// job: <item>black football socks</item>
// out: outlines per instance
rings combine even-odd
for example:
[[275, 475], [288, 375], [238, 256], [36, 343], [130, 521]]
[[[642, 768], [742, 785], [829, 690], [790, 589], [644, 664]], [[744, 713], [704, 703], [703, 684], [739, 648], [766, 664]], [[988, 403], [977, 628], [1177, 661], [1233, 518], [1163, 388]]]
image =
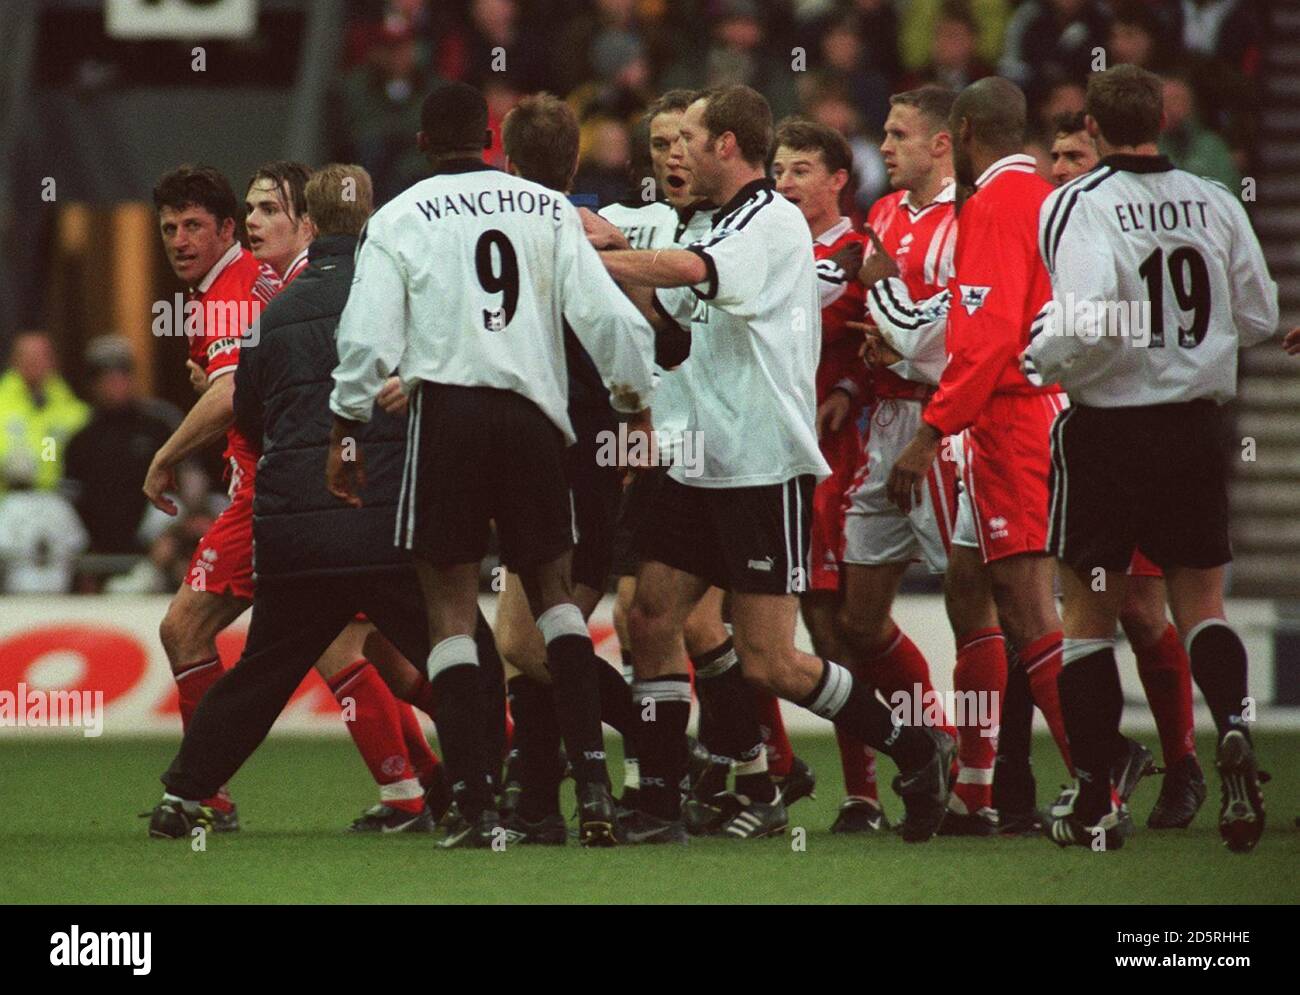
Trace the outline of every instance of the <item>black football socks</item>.
[[1123, 697], [1112, 639], [1066, 639], [1063, 644], [1061, 673], [1058, 678], [1058, 688], [1071, 757], [1079, 784], [1079, 792], [1073, 812], [1087, 826], [1095, 826], [1111, 809], [1111, 765], [1118, 753], [1123, 705]]
[[1191, 665], [1191, 672], [1209, 707], [1220, 739], [1229, 731], [1239, 731], [1251, 740], [1245, 711], [1248, 707], [1247, 658], [1245, 647], [1236, 632], [1222, 619], [1208, 619], [1191, 628], [1185, 643]]
[[573, 603], [563, 603], [544, 611], [536, 621], [546, 643], [547, 667], [552, 679], [555, 704], [565, 747], [577, 784], [601, 783], [609, 787], [601, 719], [600, 668], [609, 666], [596, 656], [582, 612]]

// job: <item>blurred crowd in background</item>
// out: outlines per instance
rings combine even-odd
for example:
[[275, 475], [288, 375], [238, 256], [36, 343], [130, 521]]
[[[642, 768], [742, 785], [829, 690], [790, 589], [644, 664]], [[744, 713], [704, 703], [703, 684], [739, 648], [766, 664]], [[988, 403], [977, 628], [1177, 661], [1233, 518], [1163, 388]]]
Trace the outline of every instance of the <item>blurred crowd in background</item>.
[[[523, 95], [545, 89], [569, 100], [582, 122], [581, 166], [574, 187], [606, 204], [629, 195], [627, 166], [635, 123], [646, 105], [666, 88], [745, 83], [765, 93], [777, 118], [800, 114], [832, 125], [849, 139], [856, 169], [844, 210], [859, 222], [888, 184], [878, 150], [890, 94], [931, 81], [959, 88], [995, 72], [1019, 82], [1029, 96], [1033, 131], [1028, 147], [1047, 176], [1053, 119], [1083, 107], [1085, 81], [1103, 51], [1106, 65], [1135, 62], [1164, 76], [1167, 125], [1159, 146], [1177, 165], [1236, 188], [1254, 156], [1260, 36], [1258, 5], [1249, 0], [732, 0], [363, 0], [352, 4], [337, 81], [327, 103], [328, 159], [361, 163], [374, 177], [377, 204], [425, 176], [428, 167], [414, 146], [421, 101], [434, 79], [460, 79], [481, 87], [487, 96], [496, 142], [484, 155], [503, 166], [498, 124]], [[129, 343], [110, 334], [92, 340], [83, 358], [84, 383], [66, 383], [49, 335], [31, 330], [15, 337], [0, 380], [0, 592], [172, 591], [182, 582], [195, 544], [222, 505], [219, 463], [186, 465], [176, 477], [181, 514], [173, 518], [149, 506], [140, 489], [151, 457], [181, 419], [174, 407], [138, 394]]]
[[[1027, 90], [1037, 129], [1030, 149], [1045, 162], [1054, 114], [1082, 109], [1085, 81], [1102, 50], [1107, 64], [1135, 63], [1164, 75], [1169, 122], [1160, 146], [1177, 164], [1235, 186], [1250, 160], [1260, 36], [1258, 5], [1245, 0], [811, 0], [377, 0], [359, 5], [346, 37], [343, 72], [331, 106], [331, 146], [335, 157], [362, 163], [375, 176], [377, 200], [383, 200], [423, 175], [424, 164], [412, 144], [421, 97], [433, 78], [461, 79], [484, 89], [496, 124], [523, 94], [546, 89], [570, 101], [583, 123], [582, 166], [574, 189], [610, 201], [624, 195], [631, 129], [645, 104], [667, 88], [744, 83], [765, 93], [777, 118], [797, 113], [832, 125], [848, 137], [855, 153], [855, 203], [862, 212], [885, 190], [886, 178], [877, 152], [890, 94], [931, 81], [959, 88], [990, 73], [1007, 76]], [[500, 165], [500, 143], [488, 153]]]

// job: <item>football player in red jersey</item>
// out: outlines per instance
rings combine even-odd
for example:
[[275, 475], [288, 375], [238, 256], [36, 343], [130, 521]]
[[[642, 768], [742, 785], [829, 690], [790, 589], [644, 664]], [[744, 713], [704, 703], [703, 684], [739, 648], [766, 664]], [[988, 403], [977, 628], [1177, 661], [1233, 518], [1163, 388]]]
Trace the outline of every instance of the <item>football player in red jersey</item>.
[[[925, 477], [945, 437], [964, 431], [963, 491], [954, 538], [977, 544], [987, 569], [1000, 619], [1017, 653], [1019, 668], [1073, 775], [1057, 683], [1062, 664], [1062, 629], [1054, 598], [1054, 565], [1046, 551], [1051, 425], [1069, 401], [1057, 387], [1034, 387], [1020, 369], [1018, 357], [1028, 343], [1032, 325], [1051, 296], [1050, 280], [1037, 248], [1039, 208], [1053, 187], [1037, 175], [1033, 158], [1023, 154], [1026, 117], [1024, 93], [1009, 80], [989, 76], [959, 93], [949, 117], [957, 181], [976, 190], [963, 204], [946, 338], [949, 360], [916, 434], [896, 460], [888, 482], [889, 497], [902, 509], [910, 509], [921, 494]], [[1027, 743], [1011, 758], [1004, 735], [1000, 739], [997, 775], [1032, 784]], [[1151, 759], [1148, 750], [1128, 740], [1129, 756], [1115, 758], [1117, 784], [1132, 787]]]
[[[876, 203], [869, 214], [872, 248], [860, 274], [868, 288], [868, 355], [872, 357], [877, 403], [867, 427], [864, 461], [846, 497], [845, 606], [838, 623], [855, 659], [891, 700], [901, 691], [910, 699], [921, 689], [920, 713], [944, 724], [958, 740], [958, 773], [941, 833], [990, 835], [995, 829], [991, 792], [995, 751], [989, 725], [996, 725], [1006, 669], [1004, 642], [979, 557], [954, 542], [960, 440], [952, 439], [928, 468], [921, 502], [904, 512], [889, 501], [886, 486], [890, 469], [915, 431], [946, 362], [945, 337], [957, 227], [951, 143], [947, 120], [955, 94], [946, 88], [929, 86], [894, 95], [881, 149], [894, 191]], [[908, 563], [922, 558], [932, 572], [945, 574], [945, 603], [958, 650], [953, 683], [964, 701], [985, 702], [984, 715], [954, 714], [957, 727], [946, 726], [924, 656], [892, 619], [892, 603]]]
[[[857, 419], [870, 397], [869, 373], [860, 355], [860, 338], [847, 324], [863, 315], [865, 289], [856, 276], [864, 254], [865, 239], [840, 212], [840, 198], [852, 170], [852, 154], [842, 134], [824, 125], [797, 119], [782, 123], [775, 136], [776, 151], [772, 169], [777, 191], [801, 209], [809, 225], [815, 255], [822, 308], [822, 349], [817, 372], [817, 426], [821, 450], [833, 473], [814, 490], [808, 584], [799, 602], [816, 654], [838, 660], [848, 659], [835, 622], [843, 601], [840, 566], [843, 547], [844, 496], [863, 458]], [[847, 795], [832, 831], [844, 832], [884, 828], [875, 775], [875, 751], [837, 730]]]
[[[231, 502], [197, 546], [186, 583], [177, 591], [159, 630], [178, 685], [183, 725], [222, 670], [214, 638], [250, 605], [253, 591], [252, 498], [260, 440], [245, 439], [233, 426], [233, 375], [244, 336], [254, 346], [257, 315], [283, 284], [277, 278], [288, 273], [263, 264], [235, 239], [237, 202], [224, 177], [213, 168], [183, 167], [162, 177], [154, 193], [165, 250], [177, 276], [191, 286], [185, 319], [190, 355], [188, 365], [200, 397], [177, 430], [155, 456], [143, 489], [160, 509], [175, 515], [176, 505], [164, 493], [172, 487], [173, 466], [190, 454], [225, 433]], [[365, 631], [342, 634], [317, 667], [339, 701], [351, 706], [345, 712], [349, 729], [380, 788], [381, 803], [352, 824], [355, 830], [426, 828], [424, 788], [413, 765], [409, 746], [418, 736], [420, 771], [430, 785], [437, 781], [437, 763], [412, 712], [406, 722], [388, 686], [360, 654]], [[268, 226], [262, 217], [255, 222], [260, 246], [292, 262], [311, 240], [314, 229], [305, 214], [304, 187], [310, 171], [298, 164], [280, 162], [260, 171], [273, 173], [285, 216]], [[232, 831], [239, 827], [237, 811], [224, 789], [219, 796], [204, 801], [214, 809], [217, 831]]]

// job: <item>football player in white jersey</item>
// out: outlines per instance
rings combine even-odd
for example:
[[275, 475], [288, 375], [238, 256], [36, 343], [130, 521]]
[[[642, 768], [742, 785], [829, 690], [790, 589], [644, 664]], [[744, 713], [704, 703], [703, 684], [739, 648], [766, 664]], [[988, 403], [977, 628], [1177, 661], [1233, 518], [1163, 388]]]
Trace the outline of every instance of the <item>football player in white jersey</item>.
[[[724, 619], [724, 589], [714, 586], [703, 595], [684, 623], [684, 644], [695, 673], [695, 690], [700, 706], [699, 744], [693, 747], [692, 784], [683, 812], [686, 828], [691, 834], [752, 838], [761, 822], [768, 831], [776, 829], [774, 820], [752, 820], [746, 810], [750, 794], [767, 797], [762, 787], [752, 785], [769, 774], [780, 788], [786, 806], [813, 793], [816, 777], [806, 763], [794, 755], [776, 699], [740, 682], [739, 659]], [[639, 181], [631, 201], [610, 205], [599, 212], [618, 227], [626, 239], [608, 248], [659, 248], [689, 245], [710, 233], [716, 206], [692, 194], [677, 136], [683, 114], [698, 94], [685, 90], [669, 90], [647, 109], [649, 165], [654, 189], [662, 192], [666, 201], [632, 206], [647, 186]], [[668, 470], [665, 465], [635, 474], [628, 486], [616, 549], [616, 569], [620, 575], [614, 617], [624, 655], [624, 670], [629, 681], [633, 679], [633, 649], [625, 620], [633, 599], [638, 564], [633, 533]], [[664, 464], [696, 454], [685, 449], [690, 384], [689, 359], [671, 370], [662, 370], [655, 398], [655, 424]], [[634, 805], [640, 770], [635, 760], [625, 766], [624, 808]], [[740, 779], [736, 793], [725, 791], [732, 772]]]
[[[572, 589], [570, 564], [575, 535], [563, 454], [575, 437], [569, 416], [564, 328], [567, 321], [594, 363], [616, 409], [632, 414], [637, 430], [649, 431], [649, 402], [653, 389], [654, 330], [614, 287], [584, 236], [577, 209], [554, 190], [489, 168], [480, 157], [487, 133], [487, 108], [481, 93], [463, 83], [436, 87], [423, 104], [419, 144], [434, 165], [434, 175], [400, 193], [372, 216], [360, 243], [354, 284], [338, 330], [339, 356], [331, 405], [336, 417], [327, 481], [333, 494], [355, 504], [363, 465], [352, 434], [399, 363], [411, 396], [406, 473], [397, 516], [396, 542], [413, 552], [426, 596], [432, 634], [427, 676], [462, 701], [465, 740], [472, 722], [483, 735], [474, 633], [479, 568], [494, 520], [505, 565], [518, 573], [544, 640], [566, 750], [578, 784], [580, 841], [585, 845], [613, 845], [615, 824], [601, 731], [598, 658]], [[499, 821], [483, 748], [484, 778], [465, 784], [458, 799], [464, 820], [443, 845], [491, 847]]]
[[1079, 785], [1071, 811], [1050, 821], [1049, 837], [1060, 845], [1120, 847], [1130, 827], [1125, 812], [1112, 804], [1110, 759], [1116, 754], [1123, 700], [1113, 648], [1116, 621], [1126, 590], [1125, 571], [1136, 548], [1164, 570], [1175, 623], [1218, 731], [1217, 765], [1222, 784], [1219, 830], [1228, 848], [1243, 852], [1256, 846], [1264, 827], [1264, 810], [1251, 737], [1245, 645], [1226, 620], [1223, 599], [1225, 565], [1230, 561], [1226, 458], [1214, 440], [1222, 439], [1220, 406], [1235, 397], [1237, 350], [1272, 337], [1278, 326], [1278, 293], [1238, 195], [1219, 184], [1178, 170], [1155, 147], [1163, 119], [1162, 81], [1150, 72], [1126, 64], [1091, 77], [1086, 97], [1087, 130], [1098, 146], [1100, 166], [1047, 197], [1040, 214], [1040, 250], [1051, 277], [1053, 293], [1024, 357], [1025, 371], [1065, 387], [1073, 403], [1053, 424], [1049, 549], [1061, 561], [1065, 636], [1059, 692]]
[[[1206, 797], [1205, 779], [1196, 755], [1190, 662], [1175, 627], [1167, 619], [1164, 573], [1137, 550], [1128, 569], [1128, 588], [1118, 619], [1137, 661], [1139, 675], [1157, 727], [1164, 761], [1164, 773], [1159, 797], [1146, 823], [1150, 829], [1184, 829], [1190, 824]], [[1053, 180], [1059, 187], [1096, 168], [1099, 159], [1094, 139], [1088, 134], [1084, 111], [1062, 113], [1054, 119], [1054, 138], [1051, 150]], [[1052, 811], [1063, 815], [1074, 798], [1072, 787], [1060, 795]], [[1008, 732], [1010, 720], [1004, 715], [1002, 730]]]
[[[629, 624], [636, 652], [634, 697], [655, 703], [641, 712], [641, 787], [637, 810], [624, 828], [632, 842], [684, 842], [677, 785], [686, 771], [686, 730], [690, 701], [689, 677], [680, 670], [684, 620], [710, 585], [730, 589], [735, 642], [745, 678], [852, 731], [859, 739], [893, 757], [903, 771], [896, 785], [907, 810], [902, 836], [909, 841], [929, 840], [944, 817], [951, 746], [948, 738], [923, 727], [901, 725], [865, 685], [836, 663], [800, 652], [794, 644], [798, 594], [807, 584], [811, 496], [816, 480], [829, 474], [815, 431], [815, 375], [820, 343], [820, 301], [807, 223], [798, 209], [776, 193], [765, 171], [772, 140], [771, 112], [764, 97], [746, 86], [730, 86], [707, 92], [687, 108], [678, 138], [695, 194], [722, 204], [711, 235], [687, 248], [605, 252], [606, 267], [626, 286], [663, 288], [656, 295], [660, 310], [692, 325], [690, 430], [701, 432], [705, 454], [697, 476], [673, 466], [638, 536], [642, 560]], [[783, 816], [779, 792], [769, 799], [749, 798], [753, 834]], [[588, 229], [597, 245], [607, 238], [597, 224]]]

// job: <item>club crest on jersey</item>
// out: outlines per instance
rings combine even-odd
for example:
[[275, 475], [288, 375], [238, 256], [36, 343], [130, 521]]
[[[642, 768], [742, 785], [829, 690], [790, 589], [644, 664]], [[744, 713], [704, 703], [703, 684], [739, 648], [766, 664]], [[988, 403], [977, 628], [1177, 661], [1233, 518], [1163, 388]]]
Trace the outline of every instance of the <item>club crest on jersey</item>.
[[486, 330], [492, 332], [499, 332], [504, 330], [505, 326], [505, 317], [503, 308], [495, 308], [491, 309], [483, 309], [483, 322]]
[[991, 289], [987, 286], [979, 286], [959, 285], [961, 292], [961, 304], [967, 311], [969, 315], [973, 315], [984, 304]]

